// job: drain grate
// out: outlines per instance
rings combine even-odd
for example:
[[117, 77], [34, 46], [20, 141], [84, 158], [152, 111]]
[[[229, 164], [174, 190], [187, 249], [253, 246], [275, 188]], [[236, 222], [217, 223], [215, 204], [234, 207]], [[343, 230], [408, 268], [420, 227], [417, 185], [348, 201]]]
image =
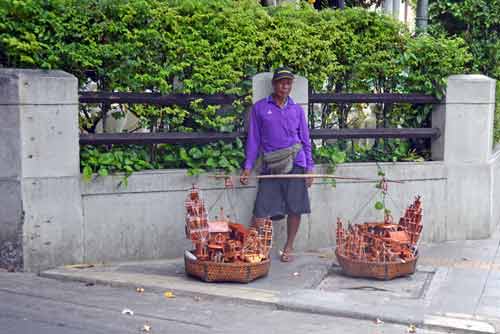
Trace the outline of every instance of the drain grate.
[[373, 294], [381, 296], [387, 296], [399, 298], [408, 298], [415, 299], [422, 298], [433, 276], [434, 272], [430, 271], [421, 271], [417, 270], [414, 274], [410, 276], [397, 278], [392, 280], [386, 281], [349, 277], [342, 274], [340, 267], [333, 267], [325, 278], [317, 285], [316, 289], [329, 292], [338, 292], [343, 290], [350, 293]]

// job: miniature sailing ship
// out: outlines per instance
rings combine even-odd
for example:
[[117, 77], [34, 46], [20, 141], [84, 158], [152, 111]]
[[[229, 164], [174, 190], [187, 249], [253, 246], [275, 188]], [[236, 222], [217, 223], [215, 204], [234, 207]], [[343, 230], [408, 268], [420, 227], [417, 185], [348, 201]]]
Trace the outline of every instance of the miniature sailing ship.
[[414, 273], [418, 256], [417, 244], [422, 230], [422, 207], [419, 195], [415, 200], [406, 210], [404, 214], [400, 219], [398, 224], [394, 223], [391, 216], [386, 213], [383, 222], [368, 223], [353, 225], [344, 228], [342, 221], [338, 218], [336, 237], [336, 256], [344, 272], [349, 276], [362, 277], [368, 277], [388, 280], [396, 277], [408, 275]]
[[221, 208], [220, 215], [214, 220], [209, 220], [204, 202], [201, 198], [199, 189], [193, 185], [185, 202], [186, 214], [186, 223], [185, 227], [186, 237], [192, 241], [194, 249], [190, 252], [186, 250], [185, 257], [186, 272], [191, 275], [207, 281], [225, 281], [248, 282], [267, 274], [270, 266], [269, 254], [272, 244], [272, 221], [268, 219], [258, 219], [255, 227], [248, 228], [229, 219]]

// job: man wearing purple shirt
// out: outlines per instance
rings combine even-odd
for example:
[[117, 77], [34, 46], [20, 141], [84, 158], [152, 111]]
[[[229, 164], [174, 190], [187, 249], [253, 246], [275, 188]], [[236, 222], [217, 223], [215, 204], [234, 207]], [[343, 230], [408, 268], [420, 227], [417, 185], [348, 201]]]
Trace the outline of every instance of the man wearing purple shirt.
[[[272, 78], [273, 94], [255, 103], [250, 114], [246, 147], [246, 158], [240, 180], [242, 184], [247, 184], [249, 176], [259, 155], [262, 155], [264, 161], [262, 170], [262, 174], [278, 174], [282, 173], [297, 174], [312, 173], [314, 166], [311, 150], [311, 144], [306, 116], [303, 109], [289, 97], [292, 87], [294, 75], [288, 68], [278, 68]], [[267, 218], [278, 219], [287, 215], [287, 240], [281, 255], [281, 260], [286, 263], [292, 259], [293, 244], [300, 224], [301, 214], [310, 213], [310, 205], [308, 190], [312, 183], [312, 178], [289, 178], [277, 179], [260, 179], [253, 213], [255, 218]]]

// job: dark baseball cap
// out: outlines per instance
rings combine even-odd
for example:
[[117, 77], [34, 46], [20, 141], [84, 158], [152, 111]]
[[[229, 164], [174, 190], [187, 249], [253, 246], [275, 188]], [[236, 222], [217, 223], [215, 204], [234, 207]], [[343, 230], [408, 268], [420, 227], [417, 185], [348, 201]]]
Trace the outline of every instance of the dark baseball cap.
[[285, 78], [290, 79], [294, 79], [294, 75], [292, 71], [289, 68], [285, 67], [280, 67], [275, 70], [273, 76], [272, 81], [283, 79]]

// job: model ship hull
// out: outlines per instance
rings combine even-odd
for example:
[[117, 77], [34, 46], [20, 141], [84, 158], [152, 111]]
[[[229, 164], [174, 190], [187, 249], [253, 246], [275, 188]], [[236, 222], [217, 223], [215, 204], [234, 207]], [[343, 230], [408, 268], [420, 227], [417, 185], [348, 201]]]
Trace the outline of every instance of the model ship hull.
[[399, 277], [410, 275], [415, 272], [418, 258], [418, 255], [411, 259], [403, 263], [401, 262], [388, 262], [384, 263], [378, 262], [370, 262], [352, 259], [342, 255], [336, 251], [335, 253], [338, 261], [342, 269], [345, 274], [352, 277], [369, 278], [374, 278], [382, 280], [390, 280]]
[[247, 283], [264, 276], [268, 274], [270, 266], [270, 260], [268, 259], [256, 263], [242, 262], [228, 262], [230, 263], [208, 261], [194, 260], [184, 256], [185, 268], [187, 274], [207, 282], [230, 282]]

